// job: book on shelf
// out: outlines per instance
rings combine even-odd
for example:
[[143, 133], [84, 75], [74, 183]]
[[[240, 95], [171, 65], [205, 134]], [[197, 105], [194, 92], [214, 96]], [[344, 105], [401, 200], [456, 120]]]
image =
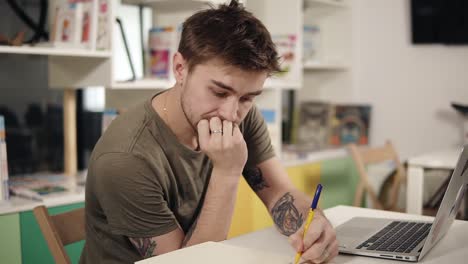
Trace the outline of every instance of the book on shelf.
[[112, 29], [113, 21], [111, 21], [110, 12], [110, 5], [109, 0], [98, 0], [98, 10], [97, 25], [96, 48], [98, 50], [107, 50], [110, 48], [111, 34], [110, 30]]
[[[54, 20], [52, 27], [51, 39], [49, 43], [41, 44], [44, 46], [73, 48], [78, 48], [94, 50], [97, 48], [98, 34], [103, 32], [98, 32], [98, 24], [101, 14], [98, 8], [101, 0], [70, 0], [65, 2], [61, 2], [55, 7]], [[107, 9], [102, 10], [106, 10], [105, 15], [109, 16]], [[101, 41], [100, 43], [100, 48], [104, 47]], [[109, 28], [109, 24], [107, 24], [107, 29]]]
[[181, 25], [177, 26], [157, 26], [150, 29], [149, 34], [149, 38], [147, 57], [148, 64], [146, 71], [146, 75], [151, 78], [170, 79], [172, 73], [171, 69], [172, 57], [176, 51], [179, 43], [181, 31]]
[[330, 130], [330, 117], [332, 110], [332, 106], [330, 103], [319, 101], [305, 101], [300, 103], [298, 117], [299, 121], [297, 125], [296, 143], [311, 151], [314, 151], [326, 148], [328, 145]]
[[309, 25], [304, 25], [303, 30], [303, 61], [306, 62], [319, 62], [320, 52], [321, 40], [320, 25], [311, 24]]
[[369, 140], [370, 123], [371, 113], [371, 106], [360, 104], [337, 104], [329, 102], [313, 100], [311, 101], [304, 101], [300, 102], [298, 107], [294, 109], [293, 124], [290, 128], [291, 140], [284, 143], [291, 143], [290, 149], [294, 149], [293, 152], [304, 153], [319, 151], [327, 149], [332, 149], [343, 146], [350, 143], [355, 143], [359, 145], [367, 145]]
[[278, 125], [277, 127], [276, 123], [277, 115], [275, 110], [274, 109], [270, 109], [264, 108], [265, 109], [260, 109], [260, 111], [266, 123], [269, 134], [270, 135], [271, 143], [275, 152], [279, 155], [278, 151], [280, 150], [280, 146], [278, 145], [281, 141], [279, 137], [280, 137]]
[[34, 174], [22, 176], [15, 176], [10, 179], [10, 184], [9, 189], [13, 195], [20, 197], [34, 200], [41, 201], [49, 195], [53, 194], [62, 193], [68, 191], [69, 177], [63, 174], [52, 174], [43, 173], [39, 174]]
[[337, 104], [332, 107], [333, 112], [331, 115], [331, 133], [329, 142], [331, 146], [342, 146], [351, 143], [355, 143], [358, 145], [367, 145], [369, 141], [369, 136], [371, 113], [371, 105], [353, 104]]
[[8, 182], [9, 178], [8, 169], [7, 152], [6, 143], [6, 131], [4, 117], [0, 115], [0, 201], [4, 201], [9, 199]]
[[272, 40], [276, 47], [280, 61], [280, 66], [281, 72], [274, 75], [273, 78], [278, 79], [284, 81], [293, 81], [297, 78], [295, 76], [299, 70], [297, 63], [294, 63], [296, 59], [297, 54], [296, 53], [296, 45], [297, 39], [296, 35], [292, 34], [282, 34], [278, 35], [272, 35]]

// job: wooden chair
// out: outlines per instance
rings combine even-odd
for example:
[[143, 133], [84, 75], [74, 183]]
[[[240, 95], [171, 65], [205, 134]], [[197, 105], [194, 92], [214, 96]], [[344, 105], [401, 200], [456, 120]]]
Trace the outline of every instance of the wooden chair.
[[[371, 200], [374, 209], [378, 209], [396, 211], [403, 211], [397, 207], [398, 197], [400, 185], [406, 178], [405, 171], [399, 159], [398, 155], [390, 141], [387, 141], [385, 145], [381, 147], [371, 148], [358, 147], [354, 144], [350, 144], [348, 148], [352, 156], [358, 170], [360, 177], [356, 190], [354, 201], [354, 206], [361, 206], [362, 204], [363, 196], [367, 193]], [[388, 203], [383, 203], [379, 197], [379, 190], [374, 190], [369, 181], [369, 176], [366, 168], [368, 165], [388, 161], [391, 160], [393, 161], [395, 165], [395, 173], [385, 180], [383, 187], [388, 189]]]
[[65, 250], [64, 246], [85, 239], [85, 219], [84, 208], [77, 209], [64, 213], [50, 216], [45, 206], [38, 206], [33, 209], [33, 212], [46, 241], [56, 263], [61, 264], [67, 264], [71, 263], [69, 256]]

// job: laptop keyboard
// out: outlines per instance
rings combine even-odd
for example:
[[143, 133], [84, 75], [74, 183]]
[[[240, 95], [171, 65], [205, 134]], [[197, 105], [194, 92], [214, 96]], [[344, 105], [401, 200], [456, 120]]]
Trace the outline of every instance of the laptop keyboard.
[[419, 223], [399, 221], [393, 221], [377, 233], [358, 246], [357, 249], [365, 249], [369, 250], [393, 252], [404, 253], [409, 253], [424, 239], [425, 239], [429, 232], [432, 224], [430, 223]]

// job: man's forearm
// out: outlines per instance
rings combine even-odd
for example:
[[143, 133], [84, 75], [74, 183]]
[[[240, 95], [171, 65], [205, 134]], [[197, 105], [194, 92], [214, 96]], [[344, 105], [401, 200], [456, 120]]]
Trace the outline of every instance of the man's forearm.
[[236, 175], [227, 175], [228, 173], [218, 170], [214, 167], [205, 197], [202, 209], [197, 219], [185, 236], [182, 247], [188, 246], [201, 243], [208, 241], [221, 241], [226, 239], [230, 227], [236, 199], [240, 173]]
[[270, 213], [275, 224], [279, 231], [284, 235], [289, 236], [293, 234], [301, 227], [307, 216], [310, 206], [312, 199], [298, 190], [296, 189], [287, 191], [283, 191], [270, 210]]

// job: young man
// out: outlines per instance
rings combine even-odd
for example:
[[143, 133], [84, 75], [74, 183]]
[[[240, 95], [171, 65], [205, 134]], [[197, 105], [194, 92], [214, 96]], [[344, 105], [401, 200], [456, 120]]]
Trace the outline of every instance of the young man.
[[94, 149], [89, 168], [86, 189], [86, 243], [80, 263], [128, 263], [207, 241], [220, 241], [226, 239], [231, 222], [239, 180], [242, 174], [268, 209], [279, 231], [289, 237], [292, 246], [298, 251], [303, 251], [303, 259], [319, 263], [328, 261], [337, 255], [337, 243], [334, 230], [321, 211], [316, 216], [303, 242], [302, 228], [311, 200], [293, 186], [280, 162], [274, 155], [265, 123], [253, 103], [256, 96], [260, 95], [266, 77], [279, 70], [277, 53], [267, 30], [262, 23], [233, 0], [229, 5], [198, 12], [185, 21], [178, 51], [173, 58], [173, 70], [176, 80], [175, 86], [126, 112], [113, 121]]

